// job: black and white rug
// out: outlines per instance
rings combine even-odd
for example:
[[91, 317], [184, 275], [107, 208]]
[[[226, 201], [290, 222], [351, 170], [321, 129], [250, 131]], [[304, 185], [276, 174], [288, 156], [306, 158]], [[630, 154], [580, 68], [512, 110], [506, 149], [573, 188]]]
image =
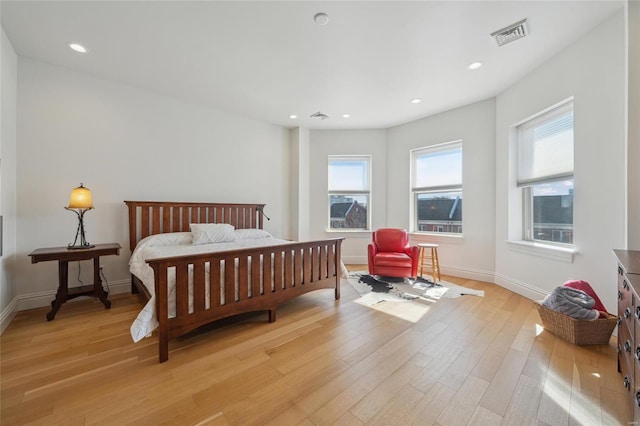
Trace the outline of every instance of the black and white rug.
[[407, 278], [397, 278], [373, 276], [368, 274], [360, 273], [349, 273], [348, 277], [348, 281], [360, 295], [356, 302], [364, 305], [374, 305], [383, 301], [405, 302], [422, 300], [432, 302], [439, 299], [448, 298], [455, 298], [464, 295], [484, 296], [484, 291], [466, 288], [449, 282], [443, 281], [435, 284], [429, 280], [419, 277], [415, 280], [411, 280]]

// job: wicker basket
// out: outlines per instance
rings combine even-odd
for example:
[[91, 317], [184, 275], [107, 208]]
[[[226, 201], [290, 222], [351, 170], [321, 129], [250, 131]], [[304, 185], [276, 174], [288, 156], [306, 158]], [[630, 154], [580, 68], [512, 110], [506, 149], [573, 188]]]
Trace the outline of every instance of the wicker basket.
[[608, 318], [602, 318], [591, 321], [585, 320], [579, 320], [552, 310], [536, 302], [537, 308], [545, 330], [550, 332], [560, 338], [575, 345], [595, 345], [608, 344], [611, 335], [617, 323], [617, 317], [608, 313]]

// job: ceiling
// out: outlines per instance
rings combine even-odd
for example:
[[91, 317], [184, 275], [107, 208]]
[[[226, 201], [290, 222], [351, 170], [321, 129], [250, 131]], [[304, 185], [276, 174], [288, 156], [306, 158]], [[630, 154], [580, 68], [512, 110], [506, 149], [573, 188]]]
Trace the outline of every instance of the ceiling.
[[[170, 96], [287, 127], [307, 127], [313, 129], [366, 129], [385, 128], [495, 96], [624, 6], [621, 1], [410, 1], [259, 2], [181, 1], [42, 1], [1, 1], [1, 23], [17, 54]], [[527, 37], [498, 48], [490, 33], [526, 18], [529, 32]], [[88, 54], [77, 54], [68, 48], [67, 42], [78, 42], [90, 49]], [[317, 25], [312, 17], [320, 11], [329, 15], [328, 25]], [[471, 71], [466, 66], [475, 61], [484, 62], [481, 68]], [[328, 115], [329, 119], [310, 118], [316, 111]], [[418, 105], [409, 102], [416, 97], [423, 100]]]

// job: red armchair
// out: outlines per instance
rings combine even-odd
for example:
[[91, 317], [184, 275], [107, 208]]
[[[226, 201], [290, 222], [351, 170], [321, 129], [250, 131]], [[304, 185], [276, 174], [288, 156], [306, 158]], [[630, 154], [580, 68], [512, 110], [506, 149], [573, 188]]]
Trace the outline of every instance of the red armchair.
[[416, 246], [409, 246], [409, 236], [407, 230], [392, 228], [383, 228], [373, 232], [373, 241], [368, 246], [368, 266], [370, 275], [375, 275], [393, 277], [405, 277], [416, 278], [419, 259], [419, 248]]

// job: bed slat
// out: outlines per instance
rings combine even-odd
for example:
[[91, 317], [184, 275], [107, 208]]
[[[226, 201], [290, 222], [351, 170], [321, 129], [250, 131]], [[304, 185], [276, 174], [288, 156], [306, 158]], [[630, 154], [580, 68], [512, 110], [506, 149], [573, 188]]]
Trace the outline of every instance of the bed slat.
[[[188, 295], [188, 264], [183, 262], [176, 265], [176, 288], [175, 295]], [[176, 317], [182, 317], [188, 315], [189, 297], [176, 297]]]
[[149, 230], [150, 232], [149, 223], [149, 207], [144, 207], [142, 208], [141, 229], [141, 239], [146, 237], [150, 235]]
[[224, 301], [225, 305], [234, 303], [237, 301], [236, 294], [236, 286], [235, 279], [236, 275], [235, 266], [235, 258], [231, 257], [225, 257], [225, 281], [224, 285], [225, 291], [225, 299]]
[[221, 284], [220, 275], [221, 273], [220, 260], [211, 260], [210, 265], [210, 275], [211, 279], [210, 288], [210, 307], [214, 308], [221, 305]]
[[200, 262], [195, 264], [194, 263], [193, 292], [194, 312], [199, 312], [205, 310], [205, 290], [206, 285], [205, 278], [205, 262]]
[[252, 294], [252, 298], [258, 298], [262, 293], [261, 286], [260, 267], [261, 261], [261, 257], [258, 253], [251, 256], [251, 278]]
[[295, 287], [295, 282], [293, 279], [293, 268], [292, 251], [288, 250], [289, 251], [285, 251], [284, 266], [284, 281], [286, 287], [287, 283], [290, 287]]
[[285, 287], [283, 284], [282, 258], [282, 253], [275, 252], [273, 256], [274, 260], [274, 291], [282, 291]]
[[304, 279], [302, 271], [303, 249], [297, 249], [293, 251], [294, 259], [294, 275], [293, 286], [300, 286]]
[[[284, 302], [307, 292], [323, 288], [334, 288], [336, 300], [340, 297], [340, 262], [342, 237], [326, 240], [242, 249], [223, 252], [170, 257], [146, 260], [154, 271], [157, 317], [159, 324], [159, 359], [161, 363], [168, 359], [168, 344], [169, 340], [215, 320], [246, 312], [267, 310], [269, 321], [275, 321], [277, 307]], [[139, 240], [153, 234], [189, 231], [189, 223], [228, 223], [239, 229], [255, 228], [262, 229], [264, 222], [264, 204], [183, 203], [177, 202], [124, 201], [128, 207], [130, 248], [132, 252]], [[175, 306], [168, 307], [168, 278], [171, 267], [176, 269]], [[169, 310], [175, 311], [175, 317], [169, 318]], [[189, 296], [190, 285], [192, 292]]]
[[133, 250], [138, 241], [150, 235], [169, 232], [188, 232], [190, 223], [225, 223], [233, 225], [236, 229], [263, 228], [263, 214], [264, 204], [191, 203], [140, 201], [125, 201], [129, 209], [129, 235], [130, 249]]
[[248, 257], [240, 257], [238, 264], [238, 279], [239, 299], [242, 300], [249, 298], [248, 267]]

